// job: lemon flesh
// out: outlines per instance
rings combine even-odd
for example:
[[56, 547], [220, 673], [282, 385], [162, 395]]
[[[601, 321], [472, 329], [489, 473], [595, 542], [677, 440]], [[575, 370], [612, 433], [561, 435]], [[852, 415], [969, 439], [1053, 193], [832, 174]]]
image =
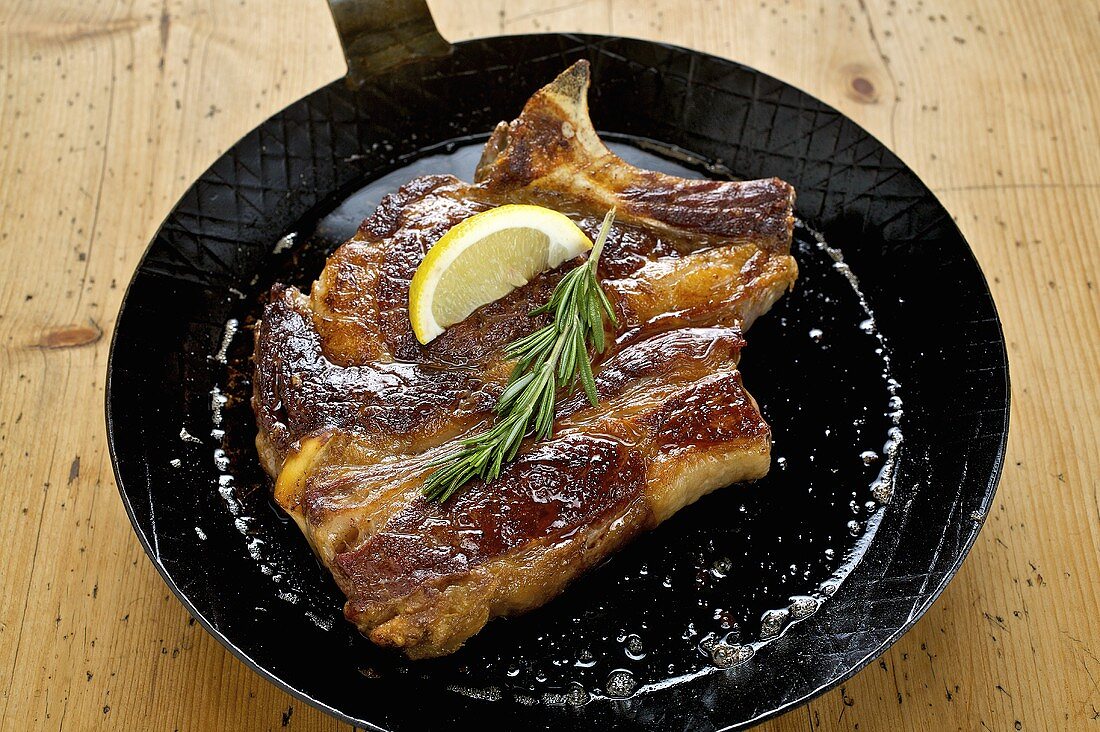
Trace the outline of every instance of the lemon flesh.
[[550, 209], [532, 205], [505, 205], [475, 215], [454, 226], [433, 245], [417, 269], [410, 284], [409, 311], [413, 331], [420, 343], [425, 344], [442, 334], [446, 328], [463, 320], [478, 308], [502, 297], [540, 273], [553, 268], [591, 248], [592, 242], [568, 217]]

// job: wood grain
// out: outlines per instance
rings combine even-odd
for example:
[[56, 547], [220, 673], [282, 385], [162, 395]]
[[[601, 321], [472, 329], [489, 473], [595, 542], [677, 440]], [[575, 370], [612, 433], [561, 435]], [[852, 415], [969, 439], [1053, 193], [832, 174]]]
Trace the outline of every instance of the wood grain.
[[[763, 727], [767, 730], [844, 729], [1100, 729], [1100, 215], [1100, 8], [1077, 0], [799, 0], [737, 3], [689, 0], [432, 0], [440, 29], [451, 40], [503, 33], [574, 30], [658, 39], [736, 59], [778, 76], [837, 106], [893, 148], [937, 191], [966, 234], [988, 275], [1008, 339], [1014, 388], [1011, 445], [995, 508], [962, 571], [924, 619], [881, 659], [837, 690]], [[236, 661], [188, 617], [145, 559], [117, 497], [105, 444], [101, 402], [109, 339], [125, 285], [155, 228], [190, 182], [227, 147], [271, 113], [344, 73], [338, 43], [323, 0], [99, 0], [6, 0], [0, 6], [0, 464], [11, 498], [0, 513], [0, 726], [4, 729], [347, 729], [281, 692]]]

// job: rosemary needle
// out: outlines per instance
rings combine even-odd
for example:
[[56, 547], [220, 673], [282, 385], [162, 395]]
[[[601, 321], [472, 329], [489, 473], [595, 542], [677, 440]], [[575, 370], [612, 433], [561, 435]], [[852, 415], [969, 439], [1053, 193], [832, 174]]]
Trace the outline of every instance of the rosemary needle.
[[605, 216], [588, 259], [565, 275], [556, 286], [548, 302], [532, 311], [530, 315], [553, 314], [551, 323], [506, 346], [504, 355], [516, 362], [506, 386], [494, 408], [496, 418], [488, 430], [458, 441], [458, 448], [430, 463], [436, 469], [425, 482], [422, 492], [429, 500], [444, 502], [474, 476], [489, 482], [499, 477], [503, 466], [515, 458], [525, 437], [530, 433], [536, 439], [544, 439], [552, 434], [555, 402], [558, 391], [572, 388], [578, 379], [592, 406], [598, 403], [588, 346], [600, 354], [606, 347], [604, 317], [616, 324], [614, 312], [597, 278], [598, 262], [615, 216], [612, 208]]

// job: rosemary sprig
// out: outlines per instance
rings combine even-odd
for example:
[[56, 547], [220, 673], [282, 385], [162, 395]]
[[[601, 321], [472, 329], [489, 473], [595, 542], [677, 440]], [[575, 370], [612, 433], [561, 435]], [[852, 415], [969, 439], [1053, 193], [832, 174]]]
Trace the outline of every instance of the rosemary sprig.
[[596, 407], [598, 400], [588, 349], [590, 343], [595, 352], [602, 353], [606, 349], [604, 317], [617, 324], [613, 310], [597, 278], [597, 266], [615, 215], [614, 208], [605, 216], [588, 260], [565, 275], [555, 288], [548, 302], [531, 312], [532, 316], [548, 313], [554, 314], [551, 323], [505, 347], [505, 356], [516, 361], [507, 384], [494, 408], [497, 417], [489, 430], [459, 441], [457, 449], [429, 463], [437, 468], [424, 483], [423, 494], [430, 500], [444, 502], [469, 480], [477, 476], [488, 482], [499, 477], [503, 465], [515, 458], [525, 436], [529, 433], [539, 440], [552, 434], [556, 394], [561, 389], [572, 389], [578, 379], [591, 404]]

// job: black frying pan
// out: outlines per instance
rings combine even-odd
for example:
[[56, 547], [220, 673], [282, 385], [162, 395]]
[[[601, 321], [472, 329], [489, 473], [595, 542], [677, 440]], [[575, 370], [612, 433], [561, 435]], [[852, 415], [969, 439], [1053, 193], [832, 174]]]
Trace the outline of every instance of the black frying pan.
[[[165, 580], [193, 615], [233, 653], [283, 689], [349, 722], [372, 729], [442, 729], [465, 723], [514, 728], [715, 729], [748, 725], [805, 701], [848, 677], [882, 652], [923, 614], [957, 570], [990, 507], [1007, 439], [1008, 373], [1001, 327], [980, 269], [949, 215], [916, 176], [880, 143], [832, 108], [773, 78], [729, 61], [667, 45], [617, 38], [559, 34], [488, 38], [449, 46], [436, 32], [422, 0], [330, 0], [349, 62], [350, 75], [295, 103], [250, 132], [198, 179], [165, 221], [134, 276], [119, 317], [108, 374], [107, 424], [118, 484], [138, 537]], [[795, 253], [802, 272], [798, 287], [751, 330], [741, 370], [774, 430], [773, 470], [764, 481], [717, 491], [591, 572], [544, 608], [517, 619], [494, 622], [452, 657], [411, 664], [362, 640], [340, 617], [342, 597], [292, 524], [274, 507], [251, 444], [255, 431], [248, 403], [250, 325], [274, 280], [307, 285], [330, 252], [389, 190], [423, 172], [471, 173], [481, 143], [497, 120], [514, 118], [528, 95], [580, 57], [593, 62], [592, 114], [597, 127], [620, 153], [637, 164], [694, 176], [783, 177], [798, 189]]]

